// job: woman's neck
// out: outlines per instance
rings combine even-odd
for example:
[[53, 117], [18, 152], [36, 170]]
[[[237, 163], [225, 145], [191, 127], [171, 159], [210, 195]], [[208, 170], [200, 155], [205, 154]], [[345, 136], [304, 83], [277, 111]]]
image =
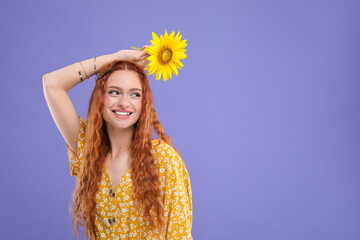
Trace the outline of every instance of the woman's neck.
[[107, 130], [109, 138], [111, 145], [110, 154], [112, 159], [116, 159], [124, 155], [125, 154], [127, 154], [130, 149], [134, 132], [134, 126], [128, 127], [130, 128], [120, 129], [115, 129], [110, 126], [108, 127], [107, 125]]

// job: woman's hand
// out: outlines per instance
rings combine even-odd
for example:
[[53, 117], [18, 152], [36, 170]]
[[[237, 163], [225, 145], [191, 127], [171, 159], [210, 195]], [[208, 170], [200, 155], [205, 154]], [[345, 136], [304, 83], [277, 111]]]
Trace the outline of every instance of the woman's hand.
[[[149, 62], [147, 59], [150, 55], [144, 50], [121, 50], [117, 52], [116, 51], [117, 58], [123, 60], [131, 61], [134, 62], [140, 66], [140, 67], [145, 68], [146, 66]], [[150, 46], [147, 45], [144, 45], [143, 48], [144, 49]]]

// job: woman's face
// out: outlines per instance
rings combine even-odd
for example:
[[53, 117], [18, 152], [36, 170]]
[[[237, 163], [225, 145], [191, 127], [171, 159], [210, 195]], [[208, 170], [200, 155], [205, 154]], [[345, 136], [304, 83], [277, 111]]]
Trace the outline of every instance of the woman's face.
[[[140, 78], [137, 72], [127, 70], [117, 70], [112, 73], [109, 77], [106, 84], [106, 88], [104, 96], [103, 101], [104, 106], [103, 117], [107, 124], [111, 126], [114, 129], [123, 129], [131, 127], [137, 122], [140, 116], [142, 107], [142, 88]], [[123, 115], [129, 113], [131, 115]]]

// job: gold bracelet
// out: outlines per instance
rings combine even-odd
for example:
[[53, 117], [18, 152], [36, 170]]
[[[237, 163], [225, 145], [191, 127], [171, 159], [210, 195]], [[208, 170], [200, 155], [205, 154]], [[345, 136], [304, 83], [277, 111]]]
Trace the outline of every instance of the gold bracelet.
[[79, 62], [86, 76], [85, 80], [86, 79], [89, 78], [81, 63], [81, 61]]

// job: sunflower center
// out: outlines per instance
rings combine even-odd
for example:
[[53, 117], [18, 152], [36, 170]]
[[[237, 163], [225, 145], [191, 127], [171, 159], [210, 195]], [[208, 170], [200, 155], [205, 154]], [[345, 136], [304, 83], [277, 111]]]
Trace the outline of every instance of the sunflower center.
[[173, 53], [171, 49], [172, 48], [168, 48], [167, 47], [163, 48], [160, 52], [158, 60], [159, 60], [159, 63], [164, 64], [166, 64], [170, 62], [172, 58]]

